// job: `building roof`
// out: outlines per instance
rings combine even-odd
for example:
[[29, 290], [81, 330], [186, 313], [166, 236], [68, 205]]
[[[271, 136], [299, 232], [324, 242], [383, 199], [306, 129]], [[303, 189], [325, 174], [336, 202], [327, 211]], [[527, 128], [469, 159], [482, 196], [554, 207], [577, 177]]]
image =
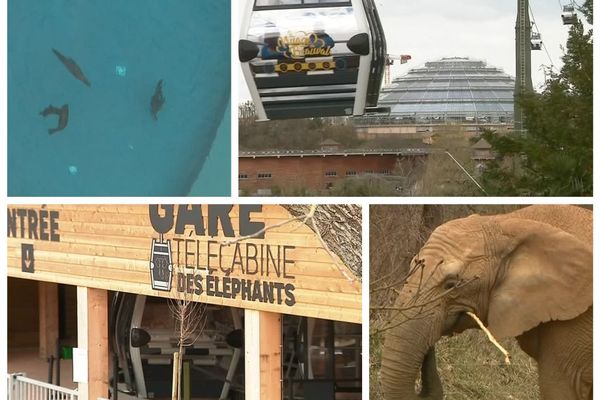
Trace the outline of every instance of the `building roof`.
[[429, 154], [436, 151], [430, 148], [416, 147], [406, 147], [408, 148], [390, 149], [355, 149], [333, 150], [325, 150], [321, 149], [313, 150], [277, 150], [255, 151], [240, 151], [238, 158], [259, 158], [306, 157], [347, 156], [387, 155], [408, 156], [416, 156]]
[[513, 120], [513, 103], [514, 79], [502, 70], [488, 65], [483, 61], [462, 57], [456, 57], [427, 62], [423, 67], [411, 69], [407, 74], [394, 80], [390, 86], [382, 89], [379, 102], [380, 106], [391, 108], [390, 117], [406, 117], [440, 119], [455, 118], [487, 120], [490, 122], [497, 121], [501, 118]]
[[471, 147], [474, 149], [479, 149], [484, 150], [491, 149], [492, 147], [490, 143], [483, 138], [482, 138]]

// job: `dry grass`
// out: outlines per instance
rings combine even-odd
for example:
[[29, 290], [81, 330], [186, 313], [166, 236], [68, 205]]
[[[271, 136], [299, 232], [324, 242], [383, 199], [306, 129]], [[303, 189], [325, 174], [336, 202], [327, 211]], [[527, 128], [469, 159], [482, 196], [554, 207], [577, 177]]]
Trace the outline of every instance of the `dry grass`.
[[539, 398], [537, 379], [537, 369], [535, 361], [521, 351], [515, 339], [507, 339], [499, 341], [511, 353], [511, 365], [504, 365], [503, 356], [487, 339], [483, 332], [476, 330], [471, 330], [452, 338], [445, 338], [439, 341], [436, 347], [441, 378], [445, 383], [446, 399], [461, 400], [484, 399], [491, 399], [533, 400]]
[[[535, 400], [539, 398], [535, 362], [520, 350], [515, 340], [500, 340], [501, 344], [511, 353], [512, 365], [503, 365], [503, 355], [488, 340], [483, 332], [476, 330], [471, 330], [451, 338], [443, 338], [436, 345], [439, 372], [443, 382], [446, 399], [457, 400], [492, 399]], [[495, 214], [508, 212], [524, 206], [372, 206], [370, 212], [370, 254], [371, 306], [393, 305], [402, 282], [393, 282], [393, 277], [401, 276], [405, 272], [412, 257], [424, 243], [434, 228], [446, 221], [475, 213], [484, 214]], [[389, 316], [386, 312], [375, 311], [371, 313], [370, 362], [370, 399], [382, 399], [379, 374], [383, 335], [377, 331], [386, 326]]]
[[[511, 353], [511, 365], [504, 365], [503, 356], [487, 339], [482, 331], [470, 330], [454, 337], [442, 338], [436, 345], [436, 353], [439, 373], [442, 380], [446, 400], [490, 400], [539, 400], [539, 394], [537, 382], [537, 370], [535, 361], [521, 351], [515, 339], [500, 340], [501, 344]], [[380, 384], [379, 374], [382, 343], [382, 335], [372, 335], [371, 339], [370, 360], [370, 400], [383, 400]]]

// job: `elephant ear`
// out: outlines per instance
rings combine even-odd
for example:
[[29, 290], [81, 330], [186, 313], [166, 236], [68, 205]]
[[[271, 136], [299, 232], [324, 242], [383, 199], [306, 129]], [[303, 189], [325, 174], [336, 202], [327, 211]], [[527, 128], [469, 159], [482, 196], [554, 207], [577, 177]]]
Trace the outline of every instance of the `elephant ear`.
[[593, 304], [592, 245], [556, 227], [537, 221], [512, 218], [498, 220], [503, 238], [507, 243], [501, 247], [507, 251], [501, 257], [497, 278], [491, 294], [487, 318], [490, 331], [497, 337], [515, 337], [535, 327], [541, 323], [553, 320], [566, 320], [574, 318], [587, 310]]

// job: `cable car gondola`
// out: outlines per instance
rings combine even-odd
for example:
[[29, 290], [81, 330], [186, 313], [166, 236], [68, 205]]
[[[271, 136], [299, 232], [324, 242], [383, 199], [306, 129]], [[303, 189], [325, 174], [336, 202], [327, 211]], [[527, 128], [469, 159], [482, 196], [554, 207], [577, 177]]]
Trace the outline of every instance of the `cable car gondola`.
[[242, 69], [260, 120], [337, 116], [363, 115], [368, 108], [376, 108], [384, 73], [386, 48], [383, 29], [373, 0], [252, 0], [247, 9], [242, 23], [239, 53]]
[[540, 33], [536, 32], [532, 32], [531, 35], [531, 50], [541, 50], [542, 48], [542, 42]]
[[[113, 297], [109, 314], [111, 347], [116, 360], [113, 384], [113, 389], [122, 390], [138, 399], [171, 398], [172, 390], [171, 382], [173, 353], [178, 350], [178, 334], [173, 331], [176, 321], [168, 300], [162, 298], [118, 292]], [[206, 322], [194, 343], [190, 346], [186, 346], [183, 356], [190, 364], [190, 378], [192, 382], [202, 382], [202, 385], [191, 385], [191, 396], [195, 398], [236, 399], [243, 396], [243, 361], [240, 361], [243, 353], [243, 330], [242, 312], [238, 309], [219, 306], [207, 305], [202, 312]]]
[[574, 7], [571, 3], [571, 5], [567, 5], [563, 6], [563, 11], [561, 15], [562, 21], [563, 21], [563, 25], [572, 25], [576, 23], [577, 21], [577, 15]]

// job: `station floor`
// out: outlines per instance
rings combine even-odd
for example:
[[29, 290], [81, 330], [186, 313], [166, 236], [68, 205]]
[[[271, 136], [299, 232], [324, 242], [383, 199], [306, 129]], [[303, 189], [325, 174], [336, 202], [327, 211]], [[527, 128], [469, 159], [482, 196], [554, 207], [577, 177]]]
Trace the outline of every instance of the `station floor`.
[[[25, 349], [11, 349], [9, 348], [7, 352], [7, 373], [17, 373], [21, 372], [25, 373], [27, 377], [44, 382], [48, 382], [48, 361], [39, 357], [37, 348]], [[60, 386], [71, 389], [77, 388], [77, 384], [72, 381], [73, 375], [72, 364], [72, 360], [60, 360]], [[53, 371], [54, 377], [56, 377], [56, 371]]]

